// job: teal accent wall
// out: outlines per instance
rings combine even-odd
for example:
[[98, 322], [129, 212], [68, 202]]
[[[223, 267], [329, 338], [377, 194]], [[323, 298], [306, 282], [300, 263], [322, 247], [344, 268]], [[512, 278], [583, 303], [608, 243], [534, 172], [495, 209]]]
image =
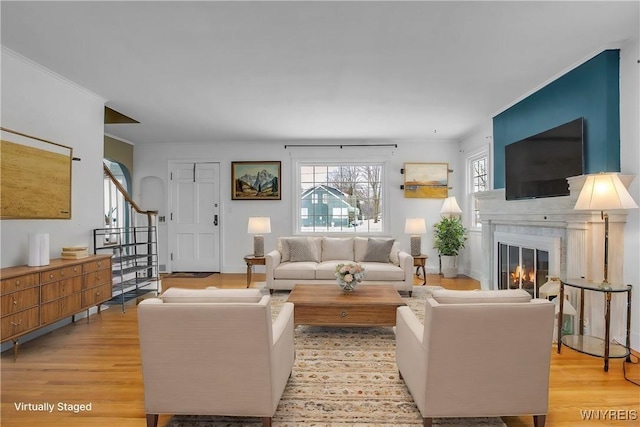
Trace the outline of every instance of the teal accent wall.
[[504, 147], [509, 144], [552, 128], [580, 117], [584, 117], [585, 136], [584, 134], [585, 173], [595, 173], [603, 171], [620, 172], [620, 131], [619, 50], [606, 50], [516, 104], [493, 118], [494, 160], [494, 188], [505, 188], [505, 168]]

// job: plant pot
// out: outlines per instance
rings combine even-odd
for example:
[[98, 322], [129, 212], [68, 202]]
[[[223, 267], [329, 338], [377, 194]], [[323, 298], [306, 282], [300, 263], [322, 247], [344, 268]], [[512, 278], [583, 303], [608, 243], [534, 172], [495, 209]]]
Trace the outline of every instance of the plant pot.
[[458, 273], [457, 265], [456, 264], [456, 260], [457, 256], [441, 255], [441, 269], [442, 273], [445, 278], [453, 278], [457, 277]]

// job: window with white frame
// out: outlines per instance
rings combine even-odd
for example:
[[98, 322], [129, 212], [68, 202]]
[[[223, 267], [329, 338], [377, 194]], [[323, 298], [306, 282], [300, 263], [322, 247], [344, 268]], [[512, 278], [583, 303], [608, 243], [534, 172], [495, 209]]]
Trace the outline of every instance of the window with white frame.
[[469, 195], [469, 204], [472, 208], [470, 222], [471, 227], [481, 227], [481, 224], [479, 216], [479, 211], [475, 194], [489, 189], [488, 174], [488, 155], [487, 151], [482, 151], [468, 159]]
[[298, 232], [305, 233], [360, 233], [364, 234], [384, 232], [383, 203], [383, 163], [312, 163], [306, 162], [298, 164], [298, 199], [296, 203]]

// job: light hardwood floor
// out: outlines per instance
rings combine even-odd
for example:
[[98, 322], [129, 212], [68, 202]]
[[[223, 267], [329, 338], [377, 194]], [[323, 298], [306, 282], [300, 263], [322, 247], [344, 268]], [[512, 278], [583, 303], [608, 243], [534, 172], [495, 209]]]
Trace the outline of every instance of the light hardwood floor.
[[[113, 426], [145, 426], [142, 382], [137, 333], [137, 313], [135, 301], [131, 301], [123, 314], [118, 306], [113, 306], [99, 314], [64, 327], [20, 346], [18, 360], [14, 362], [12, 349], [1, 355], [1, 414], [0, 423], [3, 427], [20, 426], [53, 426], [76, 427]], [[621, 359], [612, 359], [608, 374], [602, 371], [602, 359], [588, 356], [566, 348], [558, 355], [553, 347], [550, 380], [550, 408], [546, 426], [639, 426], [639, 420], [616, 420], [582, 421], [581, 411], [614, 411], [618, 418], [628, 416], [632, 410], [640, 417], [640, 388], [623, 379], [623, 363]], [[230, 288], [245, 287], [245, 274], [217, 274], [205, 279], [162, 279], [163, 288], [177, 285], [196, 288], [211, 286]], [[439, 285], [449, 289], [476, 289], [479, 283], [469, 278], [445, 279], [430, 274], [427, 279], [428, 285]], [[29, 404], [50, 403], [56, 407], [51, 413], [16, 409], [21, 402]], [[77, 413], [59, 411], [58, 403], [66, 404], [91, 403], [91, 410]], [[509, 427], [533, 426], [532, 417], [502, 417]], [[264, 275], [254, 273], [253, 280], [264, 281]], [[160, 417], [160, 426], [169, 420], [168, 414]], [[640, 376], [636, 365], [633, 374], [636, 379]]]

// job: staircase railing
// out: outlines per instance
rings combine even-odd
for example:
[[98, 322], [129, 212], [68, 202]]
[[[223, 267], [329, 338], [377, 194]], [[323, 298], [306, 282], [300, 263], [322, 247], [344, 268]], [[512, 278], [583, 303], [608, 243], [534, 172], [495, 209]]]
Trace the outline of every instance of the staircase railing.
[[[146, 249], [147, 260], [146, 265], [150, 267], [147, 270], [146, 277], [154, 279], [156, 284], [155, 292], [158, 292], [159, 266], [158, 254], [157, 251], [158, 237], [156, 224], [157, 210], [143, 210], [131, 197], [124, 187], [113, 174], [107, 165], [103, 163], [103, 169], [104, 173], [122, 196], [129, 207], [129, 219], [134, 222], [128, 227], [124, 227], [125, 224], [121, 224], [119, 230], [134, 230], [130, 232], [123, 233], [123, 237], [136, 239], [136, 227], [134, 219], [134, 212], [146, 217], [146, 227], [139, 227], [145, 229], [147, 234], [146, 239], [147, 244]], [[133, 251], [137, 252], [137, 246], [133, 245]], [[124, 309], [124, 293], [123, 295], [123, 311]], [[122, 273], [120, 279], [123, 280]], [[136, 283], [136, 293], [138, 291]], [[132, 243], [130, 242], [120, 242], [123, 243]], [[125, 250], [129, 251], [130, 247]], [[121, 246], [120, 250], [123, 250]]]
[[115, 177], [107, 166], [108, 165], [103, 164], [103, 168], [105, 175], [107, 175], [112, 183], [114, 184], [117, 189], [123, 196], [126, 202], [128, 202], [133, 210], [139, 214], [146, 216], [148, 227], [155, 224], [154, 218], [159, 212], [155, 210], [145, 210], [141, 209], [135, 201], [131, 197], [126, 190], [122, 185]]

